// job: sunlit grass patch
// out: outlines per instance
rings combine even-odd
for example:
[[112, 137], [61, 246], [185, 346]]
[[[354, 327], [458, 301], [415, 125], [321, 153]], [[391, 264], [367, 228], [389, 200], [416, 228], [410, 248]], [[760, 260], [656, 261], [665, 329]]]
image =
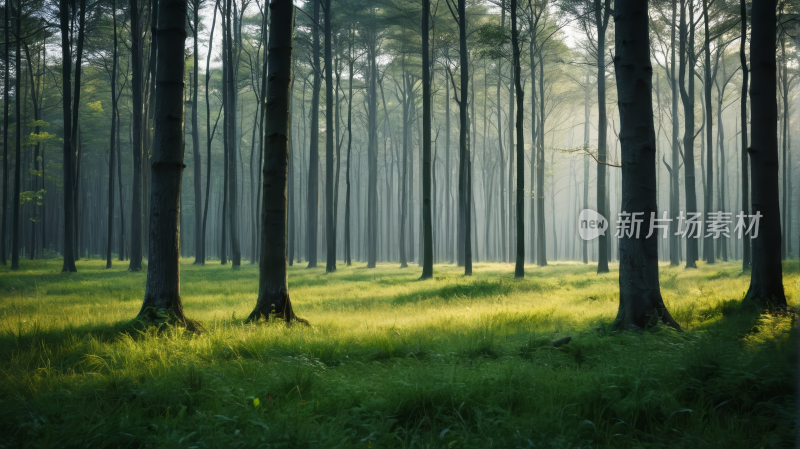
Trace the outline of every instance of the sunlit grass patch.
[[[129, 273], [125, 263], [106, 271], [104, 261], [78, 261], [78, 274], [60, 274], [60, 260], [24, 262], [19, 273], [0, 267], [0, 430], [10, 445], [31, 444], [58, 446], [273, 447], [379, 447], [705, 447], [748, 448], [790, 443], [793, 437], [793, 365], [795, 361], [795, 314], [767, 314], [742, 299], [750, 280], [735, 261], [692, 270], [660, 264], [662, 295], [673, 316], [687, 331], [681, 334], [662, 326], [645, 331], [613, 333], [609, 325], [618, 311], [617, 265], [607, 274], [596, 276], [594, 266], [571, 262], [526, 267], [526, 279], [514, 279], [511, 264], [477, 263], [472, 277], [464, 277], [458, 266], [436, 265], [434, 279], [418, 281], [419, 268], [384, 264], [372, 270], [358, 263], [330, 274], [298, 264], [290, 268], [290, 289], [296, 313], [312, 323], [311, 327], [243, 323], [256, 301], [258, 269], [248, 264], [235, 271], [210, 261], [205, 267], [182, 263], [182, 294], [186, 315], [202, 322], [207, 332], [197, 337], [177, 329], [133, 333], [126, 325], [140, 308], [147, 273]], [[793, 311], [800, 282], [795, 260], [786, 263], [784, 284]], [[571, 343], [555, 348], [552, 341], [572, 335]]]

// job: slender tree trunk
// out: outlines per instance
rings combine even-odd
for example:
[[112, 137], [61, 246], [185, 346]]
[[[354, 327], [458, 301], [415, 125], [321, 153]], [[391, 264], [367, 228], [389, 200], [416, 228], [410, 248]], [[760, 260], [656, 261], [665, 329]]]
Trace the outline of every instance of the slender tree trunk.
[[[707, 149], [706, 154], [707, 158], [706, 167], [707, 187], [705, 201], [704, 200], [705, 217], [709, 217], [709, 213], [713, 211], [713, 193], [714, 189], [713, 176], [713, 119], [711, 95], [712, 82], [711, 67], [710, 38], [708, 8], [708, 0], [702, 0], [705, 32], [704, 39], [705, 43], [704, 48], [705, 63], [704, 64], [704, 85], [705, 119], [706, 119], [705, 128], [707, 141], [706, 145]], [[704, 238], [705, 243], [704, 247], [706, 263], [711, 264], [715, 263], [714, 238]]]
[[776, 32], [776, 0], [753, 2], [750, 53], [752, 63], [752, 83], [750, 89], [752, 116], [751, 129], [753, 138], [748, 150], [752, 165], [752, 208], [757, 218], [761, 215], [757, 236], [754, 240], [750, 288], [747, 293], [747, 298], [784, 309], [787, 307], [782, 278], [779, 193], [777, 125], [778, 121], [777, 102], [777, 65], [775, 48]]
[[[62, 76], [63, 96], [62, 100], [63, 116], [63, 166], [64, 222], [63, 265], [62, 272], [76, 272], [74, 248], [74, 233], [75, 216], [73, 182], [74, 169], [73, 164], [72, 126], [71, 81], [70, 27], [69, 4], [67, 0], [60, 0], [59, 14], [62, 39]], [[131, 13], [132, 26], [138, 22], [134, 23], [135, 14]], [[6, 41], [8, 42], [8, 26], [6, 22]], [[6, 87], [8, 84], [8, 72], [6, 72]], [[6, 115], [6, 129], [8, 128]], [[4, 141], [7, 140], [4, 134]]]
[[[368, 54], [370, 67], [368, 72], [369, 80], [368, 113], [368, 146], [367, 150], [368, 166], [367, 209], [367, 216], [365, 236], [367, 240], [367, 258], [368, 268], [375, 268], [377, 259], [377, 228], [378, 224], [377, 201], [377, 76], [377, 58], [376, 31], [374, 23], [370, 32]], [[373, 21], [375, 12], [374, 5], [372, 5], [373, 15]]]
[[515, 195], [516, 199], [516, 255], [515, 278], [524, 278], [524, 273], [525, 252], [524, 245], [524, 157], [524, 129], [523, 125], [524, 113], [524, 94], [521, 83], [521, 73], [520, 54], [517, 24], [517, 0], [511, 0], [512, 43], [513, 49], [513, 71], [517, 105], [516, 118], [516, 154], [517, 158], [516, 189]]
[[263, 172], [263, 194], [262, 198], [260, 239], [259, 290], [256, 306], [247, 320], [254, 321], [273, 315], [287, 322], [296, 321], [307, 322], [296, 317], [293, 311], [288, 290], [288, 266], [286, 250], [287, 228], [287, 192], [290, 124], [290, 106], [292, 71], [292, 36], [294, 25], [294, 6], [290, 0], [273, 0], [270, 4], [270, 19], [268, 61], [268, 82], [266, 96], [265, 146]]
[[348, 52], [348, 64], [349, 70], [347, 131], [348, 135], [347, 158], [347, 163], [345, 177], [346, 184], [345, 203], [344, 243], [345, 249], [345, 262], [348, 267], [352, 264], [351, 255], [351, 232], [350, 225], [351, 203], [350, 199], [351, 195], [350, 170], [351, 164], [352, 130], [352, 108], [353, 92], [352, 85], [354, 73], [353, 68], [354, 68], [353, 47], [354, 33], [351, 28]]
[[679, 90], [675, 67], [677, 62], [675, 52], [676, 43], [677, 13], [677, 6], [678, 0], [673, 0], [672, 7], [671, 40], [671, 55], [670, 74], [672, 125], [671, 144], [670, 194], [670, 216], [672, 220], [670, 223], [670, 265], [674, 267], [680, 265], [680, 241], [677, 234], [678, 230], [676, 216], [680, 208], [680, 198], [679, 194], [680, 172], [679, 167], [680, 163], [679, 156], [679, 129], [678, 102]]
[[184, 84], [184, 45], [186, 37], [187, 0], [158, 0], [159, 18], [155, 38], [158, 42], [154, 128], [154, 141], [151, 168], [151, 186], [148, 271], [145, 296], [139, 315], [139, 319], [155, 321], [164, 310], [173, 319], [185, 324], [186, 320], [183, 311], [180, 293], [180, 231], [181, 191], [184, 154], [185, 149], [183, 92]]
[[[194, 5], [193, 12], [193, 64], [192, 83], [192, 132], [193, 168], [194, 204], [194, 221], [195, 265], [204, 265], [205, 255], [203, 251], [202, 214], [203, 208], [201, 207], [202, 195], [202, 166], [199, 143], [198, 112], [199, 67], [199, 55], [198, 38], [200, 22], [199, 17], [200, 1], [196, 0], [192, 0]], [[210, 165], [210, 159], [206, 162]]]
[[[686, 3], [681, 2], [680, 20], [679, 69], [679, 80], [681, 97], [683, 105], [685, 122], [683, 142], [684, 152], [683, 156], [685, 175], [685, 206], [687, 214], [697, 212], [696, 184], [694, 160], [694, 76], [694, 19], [692, 11], [693, 5], [693, 0], [689, 0], [689, 29], [687, 33]], [[698, 246], [697, 238], [686, 236], [686, 268], [696, 268], [696, 261], [698, 257]], [[689, 73], [688, 80], [686, 75], [687, 65]]]
[[787, 186], [791, 175], [791, 167], [787, 164], [788, 142], [789, 138], [788, 127], [790, 120], [789, 95], [789, 76], [785, 46], [785, 31], [782, 31], [779, 39], [781, 51], [782, 77], [782, 96], [783, 116], [781, 133], [782, 157], [781, 165], [782, 171], [782, 188], [783, 192], [782, 199], [782, 228], [781, 251], [781, 259], [786, 260], [787, 256], [790, 251], [789, 246], [791, 231], [791, 225], [788, 219], [788, 202], [791, 195], [791, 190], [787, 190]]
[[336, 239], [334, 205], [334, 139], [333, 78], [332, 69], [333, 62], [332, 57], [331, 0], [326, 0], [326, 5], [324, 13], [325, 39], [325, 64], [326, 98], [326, 181], [325, 189], [326, 199], [325, 205], [326, 223], [326, 272], [336, 271]]
[[228, 158], [229, 181], [228, 188], [228, 203], [227, 212], [230, 237], [230, 244], [232, 269], [237, 269], [241, 264], [241, 255], [239, 241], [239, 215], [238, 187], [237, 158], [240, 138], [237, 129], [237, 76], [238, 70], [234, 67], [238, 62], [238, 58], [234, 58], [234, 44], [236, 29], [236, 12], [232, 6], [232, 0], [227, 0], [228, 19], [226, 23], [226, 42], [227, 57], [224, 67], [227, 71], [227, 87], [228, 95], [225, 115], [228, 119], [229, 141], [227, 154]]
[[213, 135], [211, 125], [210, 103], [209, 90], [209, 83], [211, 75], [210, 66], [212, 46], [218, 6], [218, 1], [212, 10], [212, 25], [210, 33], [208, 52], [206, 59], [205, 89], [206, 111], [206, 127], [207, 131], [206, 135], [207, 155], [206, 186], [206, 192], [203, 210], [202, 229], [199, 242], [200, 244], [199, 264], [204, 265], [207, 257], [206, 247], [207, 229], [207, 225], [211, 187], [211, 152]]
[[[610, 0], [605, 0], [602, 6], [599, 0], [594, 0], [595, 11], [594, 12], [597, 30], [597, 68], [598, 118], [598, 159], [600, 163], [597, 166], [597, 203], [598, 213], [608, 218], [607, 195], [607, 170], [605, 165], [607, 153], [607, 127], [605, 67], [605, 45], [607, 24], [611, 9]], [[602, 233], [598, 239], [598, 246], [599, 252], [597, 273], [608, 273], [608, 233]]]
[[[656, 182], [656, 140], [653, 119], [652, 80], [652, 68], [650, 57], [647, 2], [635, 0], [616, 0], [615, 5], [615, 40], [616, 47], [614, 60], [620, 116], [620, 139], [622, 146], [622, 172], [623, 182], [621, 210], [643, 212], [646, 216], [657, 213]], [[644, 234], [626, 235], [620, 239], [620, 300], [618, 313], [613, 325], [615, 329], [643, 328], [654, 325], [660, 320], [677, 329], [681, 329], [666, 309], [661, 295], [658, 276], [657, 232], [645, 238]]]
[[[16, 18], [16, 34], [15, 38], [16, 42], [15, 63], [16, 71], [15, 94], [15, 119], [16, 123], [15, 144], [15, 167], [13, 203], [12, 208], [12, 237], [11, 260], [11, 269], [15, 270], [19, 269], [20, 248], [20, 211], [21, 189], [21, 168], [22, 164], [21, 153], [22, 120], [21, 111], [21, 82], [22, 78], [21, 49], [21, 0], [17, 0], [17, 7], [15, 12]], [[6, 15], [12, 11], [6, 2]]]
[[[307, 248], [308, 268], [317, 267], [317, 242], [319, 195], [318, 177], [319, 157], [318, 153], [319, 139], [318, 135], [319, 129], [319, 96], [321, 85], [321, 71], [319, 59], [320, 48], [319, 37], [319, 26], [312, 24], [312, 69], [314, 77], [312, 95], [311, 113], [309, 167], [307, 195]], [[313, 0], [313, 23], [319, 24], [319, 12], [321, 0]]]
[[[4, 114], [3, 139], [3, 164], [2, 221], [0, 236], [0, 261], [4, 266], [7, 265], [7, 252], [6, 243], [8, 215], [8, 182], [9, 178], [8, 161], [8, 135], [9, 121], [8, 117], [10, 84], [9, 79], [10, 66], [9, 57], [10, 52], [9, 13], [8, 8], [4, 15], [4, 37], [5, 41], [4, 66], [4, 92], [3, 96], [4, 100], [3, 107]], [[59, 12], [60, 20], [60, 25], [62, 33], [62, 57], [65, 52], [69, 58], [69, 46], [63, 46], [66, 41], [68, 44], [68, 35], [63, 35], [64, 30], [69, 27], [68, 11], [64, 9]], [[60, 8], [65, 8], [65, 1], [60, 1]], [[65, 253], [65, 265], [67, 260]], [[64, 109], [65, 113], [68, 109]]]
[[139, 20], [138, 0], [130, 0], [131, 59], [132, 63], [131, 84], [132, 106], [132, 142], [133, 166], [131, 223], [130, 254], [129, 271], [142, 271], [142, 124], [142, 114], [143, 110], [142, 93], [142, 45], [141, 26]]
[[116, 139], [116, 129], [118, 112], [117, 107], [116, 85], [117, 83], [117, 63], [118, 59], [117, 52], [118, 45], [117, 40], [116, 5], [116, 1], [112, 0], [113, 42], [111, 81], [112, 113], [110, 140], [109, 163], [108, 205], [106, 268], [112, 268], [112, 262], [113, 223], [114, 211], [114, 177], [116, 149], [115, 147]]
[[[749, 167], [749, 161], [747, 152], [748, 144], [747, 107], [749, 70], [747, 64], [746, 50], [747, 22], [747, 13], [746, 0], [740, 0], [741, 29], [740, 42], [740, 50], [739, 54], [742, 73], [742, 86], [740, 96], [740, 113], [741, 135], [741, 176], [742, 188], [741, 192], [742, 206], [742, 214], [748, 218], [750, 214]], [[742, 242], [743, 246], [742, 267], [743, 272], [751, 268], [751, 252], [752, 246], [750, 241], [744, 239]], [[749, 219], [745, 218], [745, 225], [749, 227]]]
[[459, 148], [460, 152], [459, 163], [459, 216], [462, 222], [460, 226], [463, 231], [462, 239], [459, 243], [463, 248], [465, 275], [472, 275], [471, 224], [471, 212], [470, 151], [468, 138], [469, 134], [469, 123], [467, 111], [469, 104], [468, 92], [469, 84], [469, 65], [467, 43], [467, 35], [466, 0], [458, 0], [459, 36], [460, 70], [460, 86], [459, 119], [460, 124], [459, 137]]
[[420, 279], [427, 279], [433, 277], [433, 241], [431, 197], [431, 88], [429, 45], [429, 28], [430, 0], [422, 0], [422, 104], [423, 109], [422, 126], [422, 179], [422, 193], [423, 207], [422, 211], [423, 221], [422, 237], [423, 243], [423, 271]]

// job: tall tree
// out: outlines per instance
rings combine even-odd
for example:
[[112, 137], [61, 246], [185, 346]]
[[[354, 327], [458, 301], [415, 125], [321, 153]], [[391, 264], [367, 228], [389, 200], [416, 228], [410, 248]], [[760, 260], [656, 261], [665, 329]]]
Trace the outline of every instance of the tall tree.
[[287, 197], [290, 121], [289, 117], [292, 73], [292, 36], [294, 25], [294, 6], [291, 0], [273, 0], [270, 4], [270, 16], [268, 63], [268, 80], [266, 96], [265, 149], [263, 171], [263, 191], [261, 211], [259, 285], [257, 304], [247, 321], [257, 321], [262, 317], [273, 315], [287, 322], [296, 321], [307, 322], [296, 317], [293, 311], [288, 290], [288, 266], [286, 249]]
[[325, 69], [326, 91], [326, 178], [325, 186], [326, 192], [325, 210], [326, 214], [326, 272], [332, 272], [336, 270], [336, 237], [334, 205], [334, 135], [333, 80], [332, 71], [333, 67], [332, 50], [331, 9], [332, 4], [331, 0], [325, 0], [324, 22], [325, 30]]
[[351, 231], [350, 226], [351, 204], [351, 189], [350, 176], [351, 158], [352, 136], [352, 110], [353, 88], [352, 86], [354, 74], [354, 65], [355, 61], [353, 55], [354, 30], [350, 29], [350, 34], [348, 52], [348, 65], [349, 69], [348, 82], [348, 102], [347, 131], [348, 135], [347, 158], [347, 163], [345, 177], [346, 188], [345, 199], [344, 247], [345, 262], [349, 267], [352, 263], [351, 258]]
[[112, 268], [112, 253], [114, 205], [114, 175], [116, 160], [115, 161], [116, 151], [115, 147], [116, 139], [116, 129], [118, 112], [117, 109], [117, 98], [116, 91], [118, 54], [116, 10], [116, 0], [112, 0], [113, 43], [112, 56], [111, 86], [112, 108], [111, 133], [110, 134], [109, 169], [107, 235], [106, 268]]
[[200, 264], [205, 264], [206, 254], [207, 223], [208, 217], [211, 188], [211, 153], [214, 130], [216, 129], [216, 123], [212, 131], [211, 121], [209, 87], [211, 72], [210, 68], [211, 54], [217, 12], [219, 0], [216, 0], [216, 4], [212, 10], [212, 23], [206, 60], [205, 89], [206, 111], [206, 134], [207, 156], [206, 185], [206, 192], [203, 210], [203, 217], [200, 244], [200, 254], [195, 258], [200, 260]]
[[[10, 87], [9, 83], [10, 61], [9, 63], [10, 45], [9, 21], [10, 9], [7, 7], [3, 14], [4, 18], [4, 32], [5, 46], [4, 59], [4, 92], [3, 115], [4, 119], [3, 132], [3, 163], [2, 222], [0, 236], [0, 261], [3, 265], [7, 265], [7, 251], [6, 247], [7, 225], [8, 219], [7, 215], [8, 209], [7, 201], [9, 172], [8, 167], [8, 137], [9, 119], [8, 114], [9, 92]], [[67, 18], [61, 17], [60, 25], [63, 31], [65, 25], [64, 20], [68, 21], [68, 11], [60, 11], [60, 15], [67, 14]], [[60, 7], [65, 9], [65, 4], [62, 0]]]
[[779, 197], [778, 149], [777, 132], [778, 120], [777, 101], [776, 18], [777, 0], [760, 0], [753, 3], [750, 49], [752, 80], [750, 87], [752, 141], [747, 150], [752, 165], [751, 172], [752, 183], [751, 204], [757, 218], [760, 214], [758, 234], [754, 241], [752, 258], [751, 281], [746, 297], [785, 309], [787, 305], [783, 284], [781, 257], [781, 231]]
[[[656, 176], [656, 139], [653, 118], [652, 83], [652, 65], [650, 59], [650, 46], [647, 1], [635, 0], [615, 0], [615, 36], [616, 52], [614, 60], [620, 120], [620, 133], [622, 168], [622, 193], [621, 210], [643, 212], [645, 216], [657, 213]], [[657, 232], [646, 237], [634, 231], [620, 237], [620, 300], [618, 313], [613, 325], [615, 329], [641, 328], [653, 325], [659, 320], [679, 330], [680, 326], [671, 316], [662, 299], [658, 276], [658, 263]]]
[[[741, 154], [742, 210], [742, 215], [749, 216], [750, 212], [749, 175], [749, 161], [747, 153], [748, 143], [747, 103], [749, 70], [747, 64], [746, 48], [747, 38], [747, 7], [746, 0], [740, 0], [741, 29], [740, 40], [740, 49], [739, 54], [742, 73], [742, 86], [740, 96], [741, 147], [743, 150]], [[743, 249], [742, 266], [743, 272], [751, 267], [751, 252], [752, 246], [750, 241], [743, 240]]]
[[516, 163], [517, 173], [515, 197], [516, 201], [516, 249], [515, 278], [524, 278], [524, 265], [525, 259], [524, 240], [524, 164], [525, 160], [524, 151], [524, 129], [523, 125], [524, 111], [524, 96], [521, 83], [521, 69], [517, 17], [517, 0], [510, 0], [512, 32], [513, 62], [513, 81], [516, 94], [516, 155], [517, 159]]
[[[74, 225], [75, 225], [73, 180], [74, 170], [73, 164], [72, 125], [71, 64], [71, 51], [70, 36], [71, 24], [69, 10], [69, 0], [60, 0], [59, 15], [59, 22], [62, 39], [62, 76], [63, 96], [62, 100], [63, 122], [63, 198], [64, 222], [63, 263], [62, 272], [76, 272], [74, 249]], [[133, 27], [134, 14], [131, 12], [131, 23]], [[131, 0], [134, 4], [136, 0]]]
[[427, 279], [433, 277], [433, 240], [431, 198], [431, 84], [429, 46], [429, 30], [430, 0], [422, 0], [422, 91], [422, 105], [423, 109], [422, 126], [422, 192], [423, 208], [422, 212], [423, 224], [422, 238], [423, 242], [423, 268], [421, 279]]
[[147, 321], [155, 321], [164, 313], [181, 323], [188, 324], [183, 311], [180, 293], [180, 236], [181, 190], [185, 144], [184, 137], [184, 109], [183, 100], [184, 78], [184, 44], [187, 36], [185, 24], [187, 15], [187, 0], [158, 0], [158, 26], [154, 37], [158, 42], [154, 127], [151, 169], [150, 207], [148, 269], [145, 295], [138, 318]]
[[458, 226], [457, 239], [459, 262], [463, 259], [465, 275], [472, 275], [471, 226], [471, 179], [469, 129], [468, 109], [469, 105], [469, 53], [467, 47], [467, 31], [466, 0], [448, 0], [447, 5], [459, 28], [460, 87], [456, 88], [454, 77], [450, 75], [453, 88], [456, 92], [455, 99], [459, 107], [459, 160], [458, 183]]
[[142, 179], [142, 112], [143, 107], [142, 94], [142, 77], [143, 73], [142, 60], [142, 29], [139, 20], [139, 11], [138, 0], [130, 0], [131, 59], [132, 63], [131, 83], [132, 111], [132, 158], [133, 166], [131, 223], [130, 254], [129, 271], [142, 271], [142, 266]]
[[[14, 270], [19, 269], [20, 235], [20, 213], [21, 189], [21, 168], [22, 164], [21, 153], [22, 120], [21, 111], [21, 100], [22, 96], [21, 83], [22, 77], [21, 50], [21, 23], [22, 7], [21, 0], [17, 0], [16, 11], [14, 11], [16, 28], [15, 37], [16, 44], [15, 61], [16, 72], [15, 93], [15, 119], [16, 123], [15, 144], [15, 176], [13, 200], [12, 228], [11, 269]], [[7, 1], [6, 6], [6, 14], [12, 11]]]
[[[711, 94], [712, 84], [711, 53], [710, 51], [711, 39], [709, 27], [708, 0], [702, 0], [703, 15], [704, 21], [704, 54], [705, 58], [704, 65], [704, 87], [705, 117], [706, 121], [705, 126], [707, 141], [706, 161], [707, 183], [706, 196], [704, 202], [705, 216], [708, 217], [713, 207], [713, 193], [714, 189], [713, 176], [713, 120]], [[712, 264], [715, 263], [714, 238], [704, 238], [704, 248], [706, 263]]]
[[[225, 32], [226, 58], [223, 67], [226, 71], [227, 81], [225, 88], [227, 92], [227, 97], [225, 115], [228, 133], [227, 161], [228, 165], [228, 199], [227, 216], [229, 228], [232, 269], [238, 269], [241, 264], [241, 254], [239, 240], [239, 233], [238, 212], [239, 208], [238, 193], [238, 185], [237, 158], [239, 146], [239, 141], [237, 129], [237, 110], [238, 80], [236, 67], [238, 63], [238, 57], [234, 57], [234, 41], [239, 42], [236, 37], [237, 15], [232, 0], [227, 0], [227, 16]], [[236, 48], [238, 53], [238, 44]]]
[[[199, 54], [198, 39], [200, 23], [199, 12], [201, 5], [201, 0], [191, 0], [193, 8], [193, 25], [191, 29], [193, 37], [193, 60], [192, 83], [191, 112], [193, 169], [194, 205], [194, 235], [195, 265], [202, 265], [204, 261], [202, 223], [202, 210], [201, 204], [202, 198], [202, 167], [199, 144], [198, 112], [199, 62]], [[210, 165], [210, 160], [206, 162]]]
[[[697, 212], [696, 182], [694, 156], [694, 140], [695, 136], [694, 109], [695, 56], [694, 43], [695, 26], [693, 10], [694, 0], [681, 0], [680, 13], [679, 66], [679, 81], [681, 98], [683, 105], [685, 122], [683, 139], [685, 180], [685, 205], [687, 214]], [[686, 238], [686, 268], [696, 268], [696, 262], [698, 258], [698, 246], [696, 238]], [[687, 2], [689, 11], [689, 16], [687, 25]], [[688, 68], [688, 81], [686, 74]]]
[[319, 189], [318, 182], [319, 157], [318, 152], [319, 142], [319, 98], [322, 74], [320, 65], [319, 18], [320, 0], [311, 0], [313, 4], [312, 35], [312, 60], [313, 81], [310, 126], [310, 132], [307, 199], [307, 226], [306, 231], [308, 268], [317, 267], [317, 242]]
[[[597, 31], [597, 53], [596, 68], [597, 72], [598, 118], [598, 152], [597, 179], [597, 198], [596, 203], [600, 214], [608, 217], [607, 202], [607, 173], [606, 169], [607, 145], [607, 133], [606, 88], [605, 75], [606, 71], [605, 52], [606, 32], [611, 11], [610, 0], [598, 0], [594, 0], [594, 18]], [[598, 237], [598, 264], [597, 273], [608, 273], [608, 237], [606, 232]]]

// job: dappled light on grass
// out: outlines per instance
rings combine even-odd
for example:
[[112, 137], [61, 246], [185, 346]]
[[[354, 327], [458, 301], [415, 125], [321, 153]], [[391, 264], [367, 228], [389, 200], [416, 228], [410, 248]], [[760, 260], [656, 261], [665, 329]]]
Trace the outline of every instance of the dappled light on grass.
[[[367, 270], [360, 263], [326, 275], [323, 268], [291, 267], [289, 280], [295, 310], [314, 325], [288, 327], [282, 323], [244, 324], [256, 297], [258, 270], [246, 263], [237, 272], [221, 265], [181, 265], [185, 314], [201, 322], [207, 331], [199, 337], [176, 327], [140, 332], [126, 328], [140, 308], [146, 273], [130, 273], [120, 266], [107, 271], [101, 261], [78, 261], [79, 273], [61, 275], [58, 261], [23, 262], [21, 272], [0, 271], [2, 372], [0, 426], [11, 442], [48, 440], [52, 446], [255, 446], [262, 444], [302, 447], [382, 447], [489, 447], [583, 447], [766, 447], [791, 440], [794, 411], [791, 363], [796, 362], [794, 314], [766, 314], [742, 299], [750, 278], [733, 262], [690, 270], [661, 265], [661, 283], [666, 305], [686, 332], [681, 335], [662, 325], [648, 331], [610, 332], [619, 302], [616, 266], [608, 274], [596, 275], [592, 265], [568, 263], [526, 267], [526, 279], [514, 279], [510, 264], [475, 264], [472, 277], [464, 277], [456, 266], [435, 266], [434, 279], [419, 281], [417, 268], [399, 270], [394, 263]], [[794, 260], [784, 267], [784, 284], [793, 311], [800, 281]], [[572, 342], [555, 349], [551, 342], [572, 335]]]

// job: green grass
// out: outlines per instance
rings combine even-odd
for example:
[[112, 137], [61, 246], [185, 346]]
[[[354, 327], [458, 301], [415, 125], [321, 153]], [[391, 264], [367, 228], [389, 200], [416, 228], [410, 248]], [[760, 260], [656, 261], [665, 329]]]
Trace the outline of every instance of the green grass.
[[[750, 278], [733, 262], [691, 269], [661, 267], [662, 292], [669, 310], [686, 331], [682, 335], [662, 326], [645, 331], [612, 332], [609, 325], [616, 315], [618, 296], [617, 266], [609, 274], [595, 275], [593, 266], [571, 263], [526, 267], [526, 279], [514, 280], [512, 265], [476, 263], [473, 276], [465, 278], [455, 266], [436, 266], [433, 280], [417, 281], [419, 270], [385, 263], [374, 269], [341, 266], [336, 274], [297, 266], [290, 269], [290, 290], [295, 311], [313, 325], [244, 324], [255, 303], [258, 271], [249, 264], [236, 271], [211, 263], [204, 267], [181, 265], [183, 306], [188, 317], [201, 321], [208, 332], [198, 336], [173, 329], [140, 333], [123, 331], [142, 305], [146, 273], [129, 273], [120, 262], [107, 271], [102, 261], [79, 261], [77, 274], [60, 274], [60, 260], [25, 262], [17, 273], [0, 266], [0, 447], [289, 447], [662, 448], [791, 448], [794, 436], [795, 314], [767, 315], [742, 299]], [[793, 311], [800, 282], [796, 260], [784, 265], [784, 284]], [[549, 342], [569, 335], [573, 342], [556, 350]]]

